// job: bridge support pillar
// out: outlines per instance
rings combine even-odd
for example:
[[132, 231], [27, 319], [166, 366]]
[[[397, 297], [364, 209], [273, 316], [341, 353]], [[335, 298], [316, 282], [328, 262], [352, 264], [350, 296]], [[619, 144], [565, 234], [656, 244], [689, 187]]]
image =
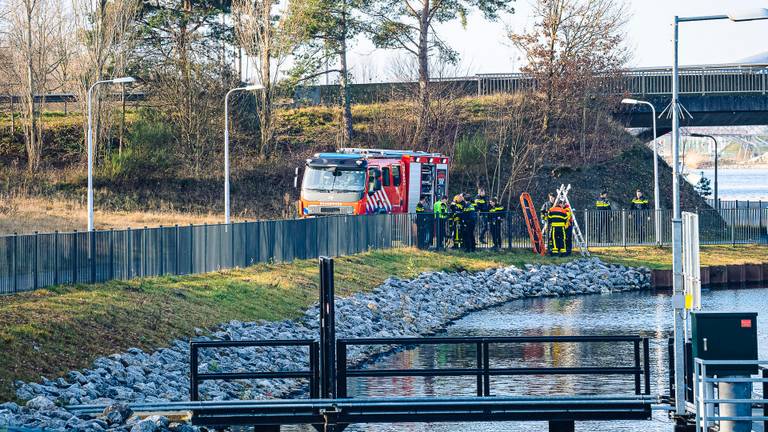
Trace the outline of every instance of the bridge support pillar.
[[549, 421], [549, 432], [575, 432], [575, 421], [565, 421], [561, 420], [559, 421]]

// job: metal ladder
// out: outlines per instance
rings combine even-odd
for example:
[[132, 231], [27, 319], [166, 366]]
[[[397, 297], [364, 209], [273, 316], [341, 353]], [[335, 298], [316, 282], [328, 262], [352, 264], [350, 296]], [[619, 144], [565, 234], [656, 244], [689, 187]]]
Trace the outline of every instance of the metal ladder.
[[574, 239], [580, 250], [581, 256], [590, 256], [587, 243], [581, 231], [575, 214], [575, 210], [568, 199], [568, 194], [571, 188], [570, 184], [567, 185], [561, 184], [557, 191], [557, 197], [555, 203], [561, 200], [567, 204], [570, 209], [572, 216], [573, 230], [572, 230]]

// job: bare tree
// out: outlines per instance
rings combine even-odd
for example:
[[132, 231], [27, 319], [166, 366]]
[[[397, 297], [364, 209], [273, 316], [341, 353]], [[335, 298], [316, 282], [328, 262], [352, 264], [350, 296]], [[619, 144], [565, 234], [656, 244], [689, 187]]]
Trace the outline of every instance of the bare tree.
[[434, 25], [459, 19], [466, 27], [466, 16], [474, 9], [479, 10], [487, 20], [496, 20], [501, 12], [512, 12], [511, 1], [497, 0], [368, 0], [365, 10], [370, 18], [368, 28], [375, 45], [382, 48], [402, 49], [418, 60], [418, 79], [419, 121], [414, 141], [420, 145], [426, 145], [430, 127], [429, 123], [430, 117], [430, 61], [433, 61], [432, 54], [437, 53], [440, 63], [455, 63], [459, 55], [445, 43], [434, 31]]
[[55, 35], [56, 23], [59, 16], [59, 2], [52, 0], [12, 0], [7, 3], [6, 15], [7, 19], [6, 35], [9, 45], [15, 48], [9, 57], [12, 61], [3, 65], [7, 75], [15, 81], [22, 94], [25, 146], [27, 157], [27, 170], [34, 173], [39, 168], [42, 158], [43, 142], [42, 138], [43, 126], [42, 112], [45, 104], [44, 96], [49, 89], [49, 81], [53, 72], [59, 66], [59, 60], [55, 58], [53, 47], [56, 40]]
[[[526, 32], [509, 34], [512, 42], [523, 51], [528, 63], [522, 70], [532, 75], [543, 98], [541, 127], [554, 151], [573, 151], [585, 160], [593, 151], [586, 148], [587, 134], [599, 131], [591, 129], [586, 120], [587, 110], [597, 118], [609, 99], [605, 90], [628, 60], [629, 52], [625, 44], [625, 25], [628, 18], [628, 12], [623, 0], [537, 0], [533, 8], [534, 26]], [[571, 131], [579, 131], [579, 135], [569, 135]]]
[[[109, 73], [110, 77], [124, 75], [135, 34], [135, 21], [140, 5], [139, 0], [72, 0], [79, 45], [82, 49], [79, 61], [79, 80], [78, 93], [82, 112], [86, 111], [88, 88], [96, 82], [105, 79]], [[102, 153], [98, 150], [107, 146], [107, 140], [112, 123], [109, 119], [113, 104], [105, 103], [101, 89], [97, 88], [94, 92], [93, 110], [94, 116], [94, 145], [97, 155]], [[120, 139], [119, 152], [122, 148], [122, 136], [124, 128], [124, 109], [121, 114]], [[83, 130], [87, 132], [87, 119], [84, 119]]]
[[277, 15], [276, 4], [273, 0], [234, 0], [232, 6], [232, 12], [235, 19], [235, 35], [238, 43], [248, 56], [258, 59], [255, 65], [258, 75], [260, 84], [265, 88], [260, 91], [259, 123], [260, 133], [259, 154], [263, 157], [267, 157], [272, 150], [274, 138], [273, 110], [274, 100], [274, 91], [280, 71], [291, 52], [295, 42], [299, 29], [291, 25], [291, 21]]

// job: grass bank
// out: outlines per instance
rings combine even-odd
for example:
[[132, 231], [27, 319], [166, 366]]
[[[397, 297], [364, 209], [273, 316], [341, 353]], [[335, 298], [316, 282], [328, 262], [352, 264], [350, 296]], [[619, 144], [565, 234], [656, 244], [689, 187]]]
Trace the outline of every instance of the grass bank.
[[[71, 370], [88, 366], [96, 357], [122, 351], [133, 346], [148, 349], [164, 346], [171, 339], [192, 335], [195, 327], [206, 328], [230, 320], [252, 321], [290, 319], [298, 316], [317, 299], [318, 274], [316, 260], [304, 260], [286, 264], [262, 264], [243, 269], [199, 275], [176, 277], [163, 277], [110, 282], [96, 285], [64, 286], [0, 298], [0, 400], [13, 399], [12, 380], [38, 380], [42, 376], [54, 378]], [[484, 252], [468, 256], [458, 253], [433, 253], [408, 249], [372, 252], [338, 259], [336, 265], [336, 291], [341, 296], [373, 289], [390, 276], [409, 278], [430, 270], [460, 271], [465, 269], [475, 271], [498, 266], [531, 262], [551, 262], [556, 260], [534, 256], [526, 251], [497, 254]]]
[[[606, 261], [631, 266], [644, 266], [654, 269], [672, 269], [672, 253], [670, 247], [659, 248], [653, 247], [629, 247], [625, 249], [619, 248], [593, 248], [593, 254]], [[736, 264], [757, 263], [768, 262], [768, 246], [760, 245], [714, 245], [710, 246], [701, 246], [700, 253], [701, 266]]]
[[[0, 401], [14, 399], [12, 383], [16, 379], [36, 381], [42, 376], [54, 378], [72, 369], [87, 367], [96, 357], [122, 351], [134, 346], [149, 350], [166, 345], [171, 339], [193, 335], [195, 328], [211, 328], [220, 323], [231, 320], [251, 321], [295, 318], [317, 300], [318, 276], [316, 260], [302, 260], [287, 264], [260, 264], [247, 268], [201, 275], [164, 277], [118, 281], [95, 285], [63, 286], [0, 298]], [[435, 253], [410, 249], [372, 252], [336, 259], [336, 292], [341, 296], [372, 290], [390, 276], [411, 278], [425, 271], [477, 271], [498, 266], [562, 262], [568, 259], [537, 256], [526, 250], [499, 253], [483, 252], [469, 255], [458, 252]], [[594, 255], [606, 261], [628, 265], [661, 268], [669, 267], [671, 262], [670, 249], [642, 248], [596, 250]], [[703, 265], [763, 261], [768, 254], [768, 246], [717, 246], [702, 248]]]

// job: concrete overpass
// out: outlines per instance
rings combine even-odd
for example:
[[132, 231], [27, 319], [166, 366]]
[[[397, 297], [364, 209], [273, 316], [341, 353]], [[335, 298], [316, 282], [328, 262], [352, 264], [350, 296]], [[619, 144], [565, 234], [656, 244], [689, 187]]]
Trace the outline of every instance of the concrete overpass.
[[[680, 73], [680, 101], [690, 115], [686, 115], [681, 126], [719, 126], [768, 125], [768, 64], [730, 64], [726, 65], [707, 65], [682, 67]], [[656, 124], [662, 132], [671, 128], [671, 119], [665, 111], [670, 103], [672, 81], [671, 68], [640, 68], [623, 71], [622, 77], [609, 91], [615, 94], [621, 94], [650, 102], [654, 105], [659, 116]], [[522, 74], [491, 74], [478, 76], [478, 94], [511, 93], [534, 87], [531, 79]], [[615, 108], [614, 117], [627, 127], [643, 128], [652, 126], [650, 108], [644, 105], [622, 105]]]
[[[753, 64], [739, 64], [684, 66], [680, 71], [680, 101], [690, 115], [682, 121], [682, 126], [711, 126], [768, 125], [768, 63]], [[653, 103], [658, 113], [663, 113], [670, 102], [672, 78], [671, 68], [637, 68], [623, 71], [619, 80], [613, 80], [605, 92], [646, 100]], [[530, 91], [536, 88], [535, 80], [523, 73], [503, 73], [499, 74], [479, 74], [474, 76], [434, 79], [435, 84], [449, 85], [453, 95], [487, 95]], [[413, 95], [416, 88], [416, 82], [354, 84], [351, 88], [352, 102], [361, 103], [400, 99]], [[650, 107], [642, 106], [616, 105], [614, 117], [627, 127], [638, 128], [651, 127]], [[338, 87], [334, 85], [303, 87], [296, 92], [296, 99], [308, 104], [338, 104]], [[671, 120], [665, 113], [657, 119], [658, 128], [662, 131], [671, 129]]]

